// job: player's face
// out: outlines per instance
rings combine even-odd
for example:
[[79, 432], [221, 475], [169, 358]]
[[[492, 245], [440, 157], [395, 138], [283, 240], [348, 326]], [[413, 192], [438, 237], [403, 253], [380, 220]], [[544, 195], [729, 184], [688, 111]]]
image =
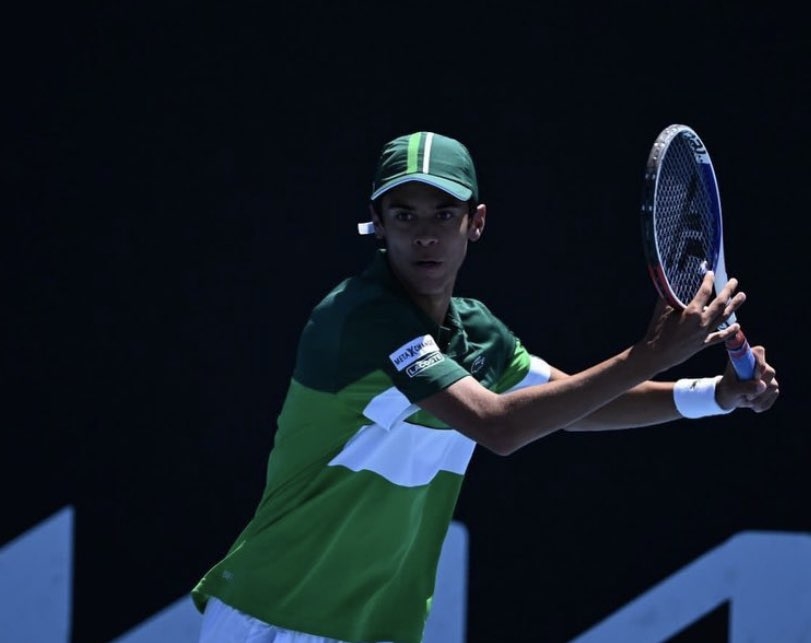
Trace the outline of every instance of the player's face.
[[390, 265], [403, 284], [414, 296], [434, 298], [451, 296], [457, 274], [465, 258], [468, 242], [478, 240], [484, 227], [485, 205], [479, 205], [471, 216], [469, 203], [461, 201], [438, 189], [420, 182], [409, 182], [392, 189], [381, 197], [380, 217], [375, 226], [379, 238], [385, 239]]

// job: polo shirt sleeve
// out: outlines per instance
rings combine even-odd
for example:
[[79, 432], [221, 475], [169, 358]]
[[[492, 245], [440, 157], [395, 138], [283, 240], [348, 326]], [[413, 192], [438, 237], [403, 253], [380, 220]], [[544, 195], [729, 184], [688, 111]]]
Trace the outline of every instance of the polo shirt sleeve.
[[520, 341], [516, 337], [513, 355], [495, 387], [496, 392], [502, 393], [548, 382], [551, 376], [551, 367], [545, 360], [529, 353]]
[[446, 388], [463, 377], [469, 375], [468, 371], [447, 355], [441, 351], [434, 336], [430, 334], [412, 336], [399, 345], [399, 337], [394, 343], [393, 349], [386, 357], [383, 368], [389, 375], [394, 385], [412, 402], [416, 402]]
[[[442, 390], [469, 374], [467, 370], [441, 350], [436, 336], [426, 325], [424, 319], [410, 307], [395, 299], [383, 299], [369, 302], [368, 306], [356, 310], [344, 328], [345, 334], [342, 342], [345, 348], [342, 362], [346, 364], [351, 361], [358, 365], [358, 372], [377, 373], [384, 379], [380, 383], [381, 389], [393, 389], [380, 393], [389, 396], [402, 395], [409, 405], [415, 404], [422, 399]], [[353, 345], [350, 355], [345, 350]]]

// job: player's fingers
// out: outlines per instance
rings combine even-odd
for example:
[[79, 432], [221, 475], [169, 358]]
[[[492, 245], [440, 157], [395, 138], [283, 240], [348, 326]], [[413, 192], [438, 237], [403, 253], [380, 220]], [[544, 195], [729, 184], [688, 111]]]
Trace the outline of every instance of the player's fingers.
[[704, 310], [712, 298], [714, 278], [714, 271], [707, 271], [704, 276], [700, 285], [693, 299], [692, 303], [696, 304], [699, 310]]
[[720, 326], [724, 325], [733, 313], [739, 309], [746, 299], [745, 293], [736, 293], [733, 298], [729, 300], [723, 305], [719, 300], [716, 306], [710, 306], [705, 309], [705, 313], [708, 318], [708, 324], [712, 326]]
[[776, 373], [775, 369], [771, 368], [765, 368], [758, 371], [758, 378], [767, 383], [770, 384], [776, 380]]
[[717, 330], [708, 334], [705, 340], [705, 344], [714, 344], [724, 342], [728, 339], [731, 339], [740, 329], [740, 324], [736, 322], [721, 330]]
[[736, 310], [745, 300], [746, 296], [744, 292], [736, 292], [738, 284], [737, 280], [733, 278], [720, 290], [715, 298], [711, 303], [710, 306], [724, 312], [727, 316]]
[[775, 386], [769, 386], [766, 392], [756, 398], [751, 404], [751, 408], [756, 412], [762, 412], [771, 408], [779, 396], [779, 387]]
[[747, 297], [745, 292], [739, 291], [729, 298], [724, 300], [719, 297], [719, 300], [724, 302], [724, 314], [728, 316], [739, 308], [746, 301]]
[[769, 384], [776, 380], [776, 369], [765, 360], [765, 348], [762, 346], [756, 346], [751, 348], [754, 356], [755, 356], [757, 373], [758, 378]]
[[703, 310], [704, 321], [709, 326], [720, 326], [726, 323], [727, 319], [746, 301], [746, 296], [744, 292], [734, 292], [737, 285], [737, 280], [732, 280], [721, 291]]
[[738, 280], [734, 277], [729, 279], [722, 289], [718, 292], [718, 298], [725, 301], [731, 298], [737, 289], [739, 284]]

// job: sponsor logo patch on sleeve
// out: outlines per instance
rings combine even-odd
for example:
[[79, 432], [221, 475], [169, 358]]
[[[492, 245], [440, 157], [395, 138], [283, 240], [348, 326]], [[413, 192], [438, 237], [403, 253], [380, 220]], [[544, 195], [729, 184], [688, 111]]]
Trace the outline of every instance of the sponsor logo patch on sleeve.
[[413, 378], [420, 372], [444, 360], [444, 357], [442, 353], [437, 352], [419, 360], [407, 367], [406, 372], [409, 377]]
[[399, 348], [389, 355], [389, 358], [399, 372], [407, 368], [422, 358], [428, 355], [436, 354], [440, 357], [437, 361], [442, 361], [442, 356], [436, 343], [431, 335], [426, 335], [414, 339]]

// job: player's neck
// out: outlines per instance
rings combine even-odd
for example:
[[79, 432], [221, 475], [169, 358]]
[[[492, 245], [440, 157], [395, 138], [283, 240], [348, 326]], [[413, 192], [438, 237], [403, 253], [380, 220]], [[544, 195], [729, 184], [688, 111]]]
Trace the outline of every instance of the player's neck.
[[439, 326], [443, 326], [448, 310], [451, 296], [450, 293], [439, 295], [417, 295], [412, 293], [411, 296], [416, 305], [430, 318]]

